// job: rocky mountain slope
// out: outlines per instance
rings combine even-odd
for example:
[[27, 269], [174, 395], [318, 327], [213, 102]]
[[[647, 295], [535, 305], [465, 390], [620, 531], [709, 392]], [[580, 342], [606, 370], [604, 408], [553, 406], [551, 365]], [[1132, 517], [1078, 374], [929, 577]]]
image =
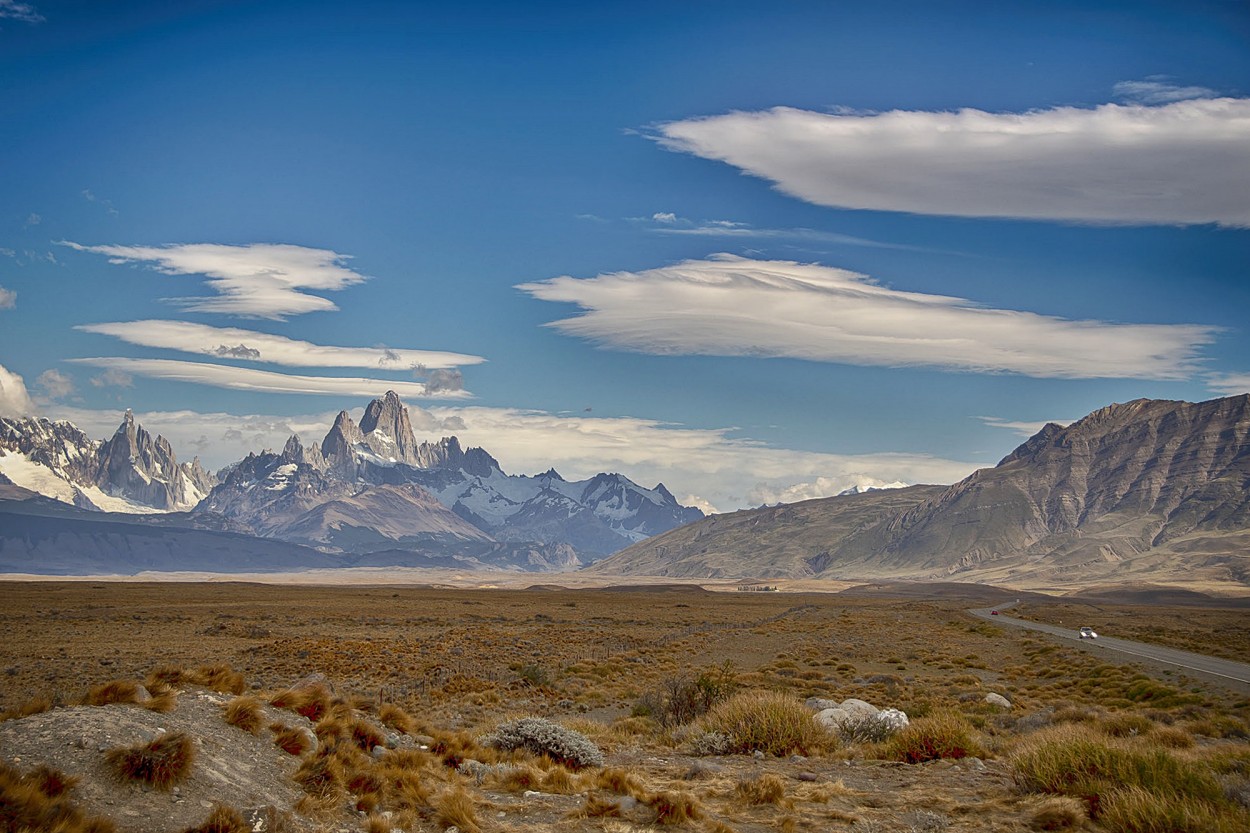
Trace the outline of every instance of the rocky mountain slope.
[[[292, 435], [281, 452], [255, 452], [211, 477], [196, 460], [179, 464], [168, 441], [143, 429], [129, 410], [112, 438], [96, 442], [68, 422], [36, 418], [0, 419], [0, 514], [9, 519], [0, 533], [1, 566], [16, 572], [132, 572], [137, 569], [158, 569], [165, 551], [167, 569], [244, 569], [249, 556], [259, 559], [255, 569], [286, 569], [314, 549], [341, 556], [326, 563], [314, 558], [306, 566], [430, 566], [540, 570], [571, 570], [634, 542], [703, 516], [699, 510], [681, 506], [662, 485], [646, 490], [620, 474], [600, 474], [585, 481], [567, 482], [553, 469], [534, 477], [505, 474], [493, 456], [481, 448], [464, 449], [454, 435], [434, 442], [417, 442], [407, 409], [394, 392], [368, 404], [358, 426], [344, 410], [320, 443], [307, 445]], [[176, 547], [200, 540], [191, 533], [236, 535], [229, 543], [204, 541], [202, 564]], [[247, 536], [302, 545], [287, 552], [239, 544]], [[52, 512], [38, 495], [90, 513]], [[160, 520], [159, 514], [190, 513]], [[140, 524], [139, 514], [154, 515]]]
[[[1137, 580], [1250, 583], [1250, 394], [1198, 403], [1140, 400], [1106, 407], [1065, 428], [1050, 424], [992, 468], [981, 470], [949, 488], [915, 487], [894, 492], [841, 497], [715, 517], [631, 547], [594, 567], [603, 573], [744, 577], [815, 575], [828, 578], [936, 578], [1038, 585]], [[786, 541], [786, 547], [768, 547], [774, 541]]]
[[552, 547], [572, 548], [587, 562], [634, 542], [703, 516], [699, 510], [680, 506], [663, 485], [647, 490], [619, 474], [601, 474], [586, 481], [568, 482], [553, 470], [534, 477], [505, 474], [491, 455], [481, 448], [463, 449], [455, 436], [432, 443], [415, 441], [406, 407], [393, 391], [368, 405], [359, 426], [343, 411], [319, 446], [304, 446], [299, 437], [291, 437], [282, 453], [254, 454], [221, 473], [221, 482], [195, 510], [197, 516], [219, 515], [260, 535], [361, 554], [408, 544], [432, 551], [458, 551], [464, 543], [490, 541], [547, 548], [547, 556], [562, 562], [567, 560]]
[[160, 435], [154, 437], [137, 423], [129, 409], [112, 437], [102, 442], [93, 440], [69, 422], [30, 417], [0, 419], [0, 477], [14, 484], [82, 508], [116, 512], [160, 512], [190, 510], [204, 497], [216, 482], [195, 458], [189, 463], [179, 463], [169, 442]]

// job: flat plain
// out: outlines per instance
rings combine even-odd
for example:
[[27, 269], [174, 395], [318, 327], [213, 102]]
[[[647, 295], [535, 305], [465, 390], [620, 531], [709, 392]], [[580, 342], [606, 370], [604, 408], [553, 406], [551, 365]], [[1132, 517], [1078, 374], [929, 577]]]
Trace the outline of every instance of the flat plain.
[[[985, 599], [929, 599], [786, 592], [711, 592], [691, 584], [584, 588], [481, 589], [399, 586], [309, 586], [239, 583], [9, 582], [0, 584], [0, 710], [15, 710], [36, 697], [64, 705], [79, 703], [91, 686], [112, 680], [145, 680], [158, 668], [227, 664], [242, 675], [250, 692], [268, 700], [300, 679], [319, 674], [339, 698], [370, 714], [392, 705], [411, 715], [421, 736], [475, 738], [512, 719], [536, 715], [580, 731], [605, 751], [607, 765], [637, 778], [639, 795], [686, 794], [699, 810], [679, 823], [698, 830], [1015, 830], [1072, 828], [1121, 829], [1086, 796], [1067, 817], [1053, 805], [1072, 796], [1031, 786], [1020, 770], [1021, 755], [1050, 733], [1077, 727], [1119, 745], [1134, 743], [1202, 765], [1231, 797], [1183, 830], [1242, 823], [1250, 790], [1250, 698], [1240, 692], [1162, 669], [1112, 663], [1042, 635], [1001, 628], [964, 613]], [[908, 765], [884, 745], [845, 738], [782, 754], [698, 754], [702, 722], [665, 719], [663, 692], [696, 679], [724, 682], [726, 691], [779, 693], [794, 700], [855, 698], [905, 711], [915, 724], [952, 714], [972, 735], [964, 752]], [[635, 830], [665, 821], [645, 800], [635, 812], [594, 812], [592, 789], [547, 793], [479, 781], [468, 788], [480, 830]], [[1223, 655], [1245, 660], [1250, 650], [1244, 610], [1138, 609], [1093, 610], [1031, 599], [1018, 612], [1045, 619], [1108, 617], [1141, 638], [1188, 648], [1218, 642]], [[365, 829], [374, 819], [347, 800], [338, 809], [321, 807], [323, 829]], [[401, 829], [438, 830], [450, 825], [433, 813], [407, 816]], [[1002, 695], [1011, 707], [986, 702], [987, 694]]]

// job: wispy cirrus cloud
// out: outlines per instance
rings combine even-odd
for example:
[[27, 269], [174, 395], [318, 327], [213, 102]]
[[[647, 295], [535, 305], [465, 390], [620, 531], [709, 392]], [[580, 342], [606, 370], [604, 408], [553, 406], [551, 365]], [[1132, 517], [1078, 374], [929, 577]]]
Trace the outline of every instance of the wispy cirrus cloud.
[[184, 382], [222, 388], [254, 392], [377, 397], [392, 389], [402, 396], [417, 398], [466, 398], [471, 395], [461, 389], [432, 389], [427, 383], [353, 377], [331, 377], [295, 375], [219, 364], [159, 359], [144, 359], [113, 357], [92, 357], [66, 360], [74, 363], [114, 370], [128, 375]]
[[344, 266], [349, 256], [329, 250], [282, 244], [225, 245], [221, 244], [180, 244], [161, 246], [86, 245], [64, 240], [61, 244], [79, 251], [105, 255], [114, 263], [142, 263], [168, 275], [203, 275], [217, 296], [185, 297], [166, 299], [189, 311], [281, 320], [292, 315], [339, 309], [332, 301], [308, 291], [337, 291], [365, 281], [366, 277]]
[[1211, 374], [1207, 379], [1207, 386], [1212, 390], [1226, 396], [1236, 396], [1250, 392], [1250, 373], [1223, 373], [1221, 374]]
[[1053, 423], [1066, 426], [1075, 421], [1071, 419], [1058, 419], [1034, 421], [1027, 421], [1011, 420], [994, 416], [979, 416], [975, 417], [989, 427], [1003, 429], [1011, 431], [1019, 436], [1027, 438], [1034, 436], [1048, 424]]
[[1143, 80], [1117, 82], [1113, 88], [1113, 94], [1120, 99], [1148, 105], [1155, 105], [1195, 99], [1213, 98], [1217, 95], [1216, 91], [1205, 87], [1193, 85], [1177, 85], [1170, 76], [1151, 76]]
[[[1213, 224], [1250, 228], [1250, 105], [1246, 98], [1172, 100], [1160, 106], [1109, 103], [1093, 108], [1061, 107], [1018, 113], [993, 113], [972, 109], [944, 112], [894, 110], [880, 113], [821, 113], [785, 107], [682, 120], [660, 125], [654, 138], [666, 148], [724, 162], [773, 183], [781, 191], [811, 203], [836, 207], [952, 216], [989, 217], [1123, 224]], [[1154, 95], [1179, 95], [1159, 88]]]
[[47, 19], [38, 12], [37, 8], [32, 4], [15, 0], [0, 0], [0, 19], [11, 19], [34, 24], [43, 22]]
[[924, 248], [875, 240], [841, 233], [802, 227], [786, 228], [759, 228], [743, 222], [724, 220], [693, 220], [679, 216], [672, 212], [657, 212], [650, 218], [632, 218], [636, 221], [647, 223], [652, 232], [669, 235], [758, 240], [786, 240], [856, 246], [861, 247], [921, 251], [934, 251]]
[[323, 345], [248, 329], [218, 327], [174, 320], [139, 320], [79, 325], [74, 329], [116, 337], [128, 343], [147, 347], [168, 349], [214, 357], [259, 361], [294, 367], [323, 367], [405, 369], [445, 369], [485, 362], [483, 357], [450, 352], [380, 347], [347, 347]]
[[1219, 328], [1190, 324], [1122, 324], [1091, 320], [1072, 320], [1020, 311], [985, 308], [958, 297], [899, 291], [880, 285], [865, 275], [817, 264], [751, 260], [726, 254], [639, 272], [616, 272], [584, 280], [566, 276], [516, 287], [542, 300], [579, 305], [583, 314], [547, 324], [565, 334], [587, 338], [607, 347], [652, 354], [782, 357], [870, 366], [924, 366], [971, 372], [1010, 372], [1038, 377], [1187, 379], [1198, 367], [1199, 347], [1212, 341]]

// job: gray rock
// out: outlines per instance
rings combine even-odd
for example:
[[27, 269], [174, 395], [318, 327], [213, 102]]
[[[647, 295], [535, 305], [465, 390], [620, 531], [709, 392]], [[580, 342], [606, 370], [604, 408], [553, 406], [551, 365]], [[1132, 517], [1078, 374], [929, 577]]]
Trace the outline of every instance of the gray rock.
[[851, 715], [859, 717], [868, 717], [875, 716], [879, 711], [879, 709], [866, 701], [854, 698], [848, 698], [842, 702], [840, 707]]
[[1010, 701], [1002, 695], [993, 692], [986, 694], [985, 699], [986, 703], [1005, 709], [1011, 709], [1012, 705]]

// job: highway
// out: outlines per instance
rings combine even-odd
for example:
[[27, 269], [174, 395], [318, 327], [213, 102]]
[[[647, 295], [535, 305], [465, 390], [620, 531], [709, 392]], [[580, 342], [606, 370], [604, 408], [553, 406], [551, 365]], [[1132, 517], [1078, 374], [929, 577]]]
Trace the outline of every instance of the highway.
[[[1097, 639], [1078, 639], [1076, 627], [1069, 628], [1019, 619], [1001, 613], [993, 615], [990, 608], [969, 609], [971, 614], [1004, 626], [1018, 627], [1050, 634], [1078, 645], [1082, 648], [1096, 654], [1121, 654], [1182, 669], [1195, 675], [1222, 682], [1239, 691], [1250, 691], [1250, 664], [1223, 659], [1166, 647], [1108, 636], [1100, 633]], [[1014, 603], [1007, 603], [994, 609], [1002, 611]]]

